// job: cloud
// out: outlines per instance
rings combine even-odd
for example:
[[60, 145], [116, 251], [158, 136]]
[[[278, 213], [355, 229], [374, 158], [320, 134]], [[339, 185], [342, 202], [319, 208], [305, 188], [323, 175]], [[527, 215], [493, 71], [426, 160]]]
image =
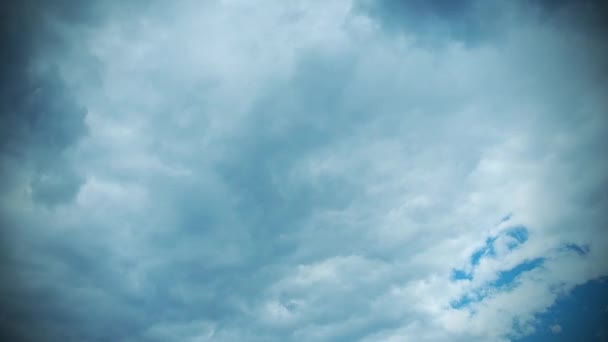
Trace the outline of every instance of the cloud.
[[444, 39], [454, 39], [471, 44], [476, 44], [487, 39], [496, 28], [494, 22], [502, 17], [497, 6], [489, 6], [477, 1], [464, 0], [452, 1], [411, 1], [384, 0], [380, 1], [360, 1], [356, 2], [358, 9], [371, 14], [382, 26], [390, 31], [405, 33], [409, 38], [414, 38], [423, 43], [437, 44]]
[[550, 325], [550, 329], [553, 334], [557, 334], [561, 333], [562, 329], [562, 328], [559, 324], [555, 324], [551, 326]]
[[[85, 122], [86, 108], [75, 96], [72, 86], [67, 80], [61, 69], [61, 52], [74, 47], [61, 25], [69, 26], [72, 33], [80, 32], [80, 25], [92, 18], [87, 7], [72, 1], [23, 1], [2, 3], [2, 23], [0, 29], [0, 72], [3, 76], [0, 84], [0, 195], [3, 204], [0, 213], [0, 247], [3, 251], [0, 257], [0, 275], [3, 284], [0, 289], [2, 316], [0, 328], [2, 338], [13, 340], [45, 340], [45, 329], [58, 330], [39, 318], [48, 315], [56, 317], [58, 321], [65, 319], [61, 309], [54, 310], [46, 306], [55, 301], [53, 292], [37, 296], [23, 288], [33, 280], [30, 276], [22, 274], [20, 254], [25, 246], [14, 239], [19, 230], [30, 219], [26, 216], [19, 218], [9, 215], [11, 207], [20, 205], [23, 197], [29, 198], [30, 205], [41, 205], [48, 208], [69, 204], [75, 197], [84, 181], [75, 168], [71, 153], [73, 148], [87, 133]], [[39, 325], [42, 331], [24, 328], [29, 324]], [[80, 62], [87, 62], [86, 54], [79, 54]]]
[[[30, 1], [25, 1], [18, 4], [3, 4], [3, 12], [7, 16], [2, 24], [2, 70], [3, 80], [0, 86], [0, 121], [0, 151], [2, 155], [2, 178], [6, 180], [2, 185], [2, 191], [10, 191], [12, 184], [30, 179], [29, 184], [33, 198], [41, 203], [53, 205], [70, 201], [75, 195], [82, 181], [70, 165], [66, 150], [86, 134], [86, 126], [84, 120], [87, 110], [75, 100], [71, 90], [65, 81], [52, 56], [60, 49], [68, 44], [52, 24], [54, 20], [67, 22], [73, 25], [79, 21], [80, 9], [74, 4], [56, 1], [40, 4]], [[18, 179], [16, 175], [22, 175], [26, 179]]]
[[542, 0], [532, 1], [485, 1], [469, 0], [447, 1], [410, 1], [388, 0], [374, 1], [358, 0], [354, 2], [356, 10], [369, 14], [386, 32], [402, 34], [408, 39], [419, 44], [437, 48], [443, 45], [456, 42], [472, 47], [482, 44], [494, 44], [503, 42], [511, 28], [531, 19], [546, 25], [554, 25], [560, 28], [575, 29], [600, 37], [606, 30], [605, 19], [606, 7], [605, 2], [596, 0], [574, 1], [569, 0], [549, 1]]
[[[53, 65], [35, 76], [41, 90], [8, 107], [21, 116], [4, 116], [15, 135], [3, 134], [2, 155], [7, 176], [0, 208], [3, 230], [2, 276], [14, 279], [1, 288], [3, 323], [12, 339], [151, 341], [169, 340], [326, 341], [505, 341], [534, 333], [535, 317], [576, 286], [608, 274], [605, 227], [607, 167], [602, 148], [607, 133], [604, 73], [604, 43], [578, 29], [553, 25], [498, 1], [483, 8], [477, 1], [382, 3], [369, 12], [358, 1], [308, 2], [181, 1], [125, 4], [112, 3], [65, 12], [58, 3], [36, 10], [36, 15], [47, 19], [65, 50], [34, 42], [32, 50], [11, 49], [29, 58], [19, 73], [37, 63]], [[397, 9], [404, 12], [408, 38], [387, 31], [387, 25], [402, 25]], [[498, 20], [487, 12], [495, 6], [509, 6], [514, 17]], [[591, 41], [599, 44], [589, 55]], [[42, 109], [49, 114], [38, 121]]]

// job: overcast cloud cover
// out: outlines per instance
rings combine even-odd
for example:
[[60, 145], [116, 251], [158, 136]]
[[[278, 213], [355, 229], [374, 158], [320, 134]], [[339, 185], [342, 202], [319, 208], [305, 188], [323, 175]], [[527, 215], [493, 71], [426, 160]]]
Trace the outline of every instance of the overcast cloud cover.
[[[0, 279], [0, 340], [15, 341], [484, 341], [607, 340], [608, 332], [600, 326], [608, 311], [608, 213], [608, 49], [605, 3], [600, 1], [364, 0], [302, 0], [116, 1], [28, 0], [3, 2], [0, 38]], [[605, 316], [582, 314], [588, 324], [578, 328], [554, 312], [579, 310], [567, 300], [587, 294]]]

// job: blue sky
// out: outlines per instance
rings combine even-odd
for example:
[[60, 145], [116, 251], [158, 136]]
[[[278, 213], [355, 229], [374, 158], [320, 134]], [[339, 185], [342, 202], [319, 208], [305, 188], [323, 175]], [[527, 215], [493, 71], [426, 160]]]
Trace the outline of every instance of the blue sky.
[[3, 4], [0, 32], [0, 280], [0, 339], [14, 341], [555, 341], [606, 341], [608, 256], [608, 162], [604, 154], [608, 135], [606, 5], [600, 1], [413, 0], [257, 1], [232, 0], [120, 1], [28, 0]]

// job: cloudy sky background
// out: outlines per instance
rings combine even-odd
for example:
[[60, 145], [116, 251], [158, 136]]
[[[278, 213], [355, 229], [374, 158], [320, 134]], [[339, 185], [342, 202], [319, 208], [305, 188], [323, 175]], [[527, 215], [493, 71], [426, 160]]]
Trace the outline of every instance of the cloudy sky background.
[[2, 5], [0, 110], [0, 327], [5, 341], [606, 341], [608, 309], [608, 162], [605, 149], [608, 144], [608, 54], [606, 6], [599, 1], [414, 0], [250, 1], [241, 0], [115, 1], [28, 0]]

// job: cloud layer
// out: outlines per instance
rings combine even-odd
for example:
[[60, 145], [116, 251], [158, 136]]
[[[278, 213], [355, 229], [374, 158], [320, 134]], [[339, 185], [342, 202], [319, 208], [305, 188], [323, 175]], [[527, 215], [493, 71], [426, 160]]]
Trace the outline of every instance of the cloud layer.
[[[1, 183], [0, 323], [5, 339], [34, 341], [508, 341], [535, 333], [537, 317], [577, 286], [608, 275], [607, 162], [603, 148], [608, 141], [606, 42], [597, 3], [476, 1], [378, 1], [262, 1], [255, 4], [239, 1], [110, 2], [88, 7], [64, 1], [10, 7], [16, 19], [2, 25], [3, 74], [0, 123]], [[553, 323], [541, 329], [559, 334], [563, 326]]]

